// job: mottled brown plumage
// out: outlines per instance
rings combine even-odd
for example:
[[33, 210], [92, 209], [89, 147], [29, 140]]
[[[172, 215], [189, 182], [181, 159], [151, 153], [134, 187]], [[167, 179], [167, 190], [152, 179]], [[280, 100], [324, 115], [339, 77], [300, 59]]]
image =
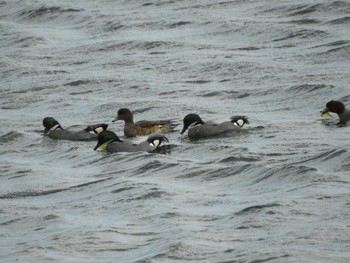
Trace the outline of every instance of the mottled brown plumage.
[[177, 125], [171, 120], [158, 120], [152, 121], [144, 120], [134, 123], [132, 113], [129, 109], [123, 108], [118, 111], [117, 117], [114, 121], [123, 120], [125, 123], [124, 128], [124, 132], [125, 136], [129, 137], [133, 137], [139, 135], [147, 135], [155, 133], [166, 133], [172, 131]]

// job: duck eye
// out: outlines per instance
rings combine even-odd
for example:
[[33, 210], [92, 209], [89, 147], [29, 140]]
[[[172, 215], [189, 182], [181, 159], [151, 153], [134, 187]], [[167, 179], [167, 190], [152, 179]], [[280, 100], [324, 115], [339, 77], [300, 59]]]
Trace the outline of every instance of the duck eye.
[[239, 121], [238, 119], [236, 123], [238, 124], [238, 126], [242, 127], [244, 124], [245, 123], [243, 119], [239, 119]]

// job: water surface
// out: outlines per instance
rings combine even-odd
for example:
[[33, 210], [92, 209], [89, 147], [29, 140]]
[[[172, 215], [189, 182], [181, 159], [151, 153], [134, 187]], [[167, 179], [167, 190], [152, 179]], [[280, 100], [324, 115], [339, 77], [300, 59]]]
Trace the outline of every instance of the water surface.
[[[329, 99], [338, 99], [350, 106], [349, 84], [350, 80], [350, 3], [346, 1], [128, 1], [4, 1], [0, 2], [1, 83], [0, 98], [1, 115], [0, 254], [1, 262], [285, 262], [349, 262], [350, 197], [349, 184], [350, 157], [349, 144], [349, 127], [336, 127], [336, 119], [322, 120], [318, 113]], [[110, 128], [122, 136], [123, 123], [112, 123], [118, 108], [127, 107], [135, 112], [135, 120], [172, 118], [180, 123], [175, 132], [168, 135], [171, 145], [170, 154], [130, 153], [107, 154], [93, 151], [94, 142], [55, 141], [43, 136], [42, 118], [52, 115], [65, 127], [75, 124], [110, 123]], [[193, 142], [180, 134], [182, 117], [192, 112], [200, 114], [203, 120], [224, 119], [237, 114], [246, 114], [251, 122], [235, 135]]]

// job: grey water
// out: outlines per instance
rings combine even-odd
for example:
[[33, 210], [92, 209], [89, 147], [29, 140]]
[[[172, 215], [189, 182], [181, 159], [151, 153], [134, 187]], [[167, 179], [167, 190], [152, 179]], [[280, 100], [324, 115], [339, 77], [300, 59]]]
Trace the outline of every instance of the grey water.
[[[2, 0], [0, 4], [0, 146], [0, 262], [316, 262], [350, 262], [350, 127], [337, 127], [335, 119], [322, 119], [319, 113], [330, 99], [340, 100], [350, 107], [350, 1], [204, 0], [173, 1], [149, 0], [79, 0], [75, 1], [31, 0]], [[133, 153], [108, 154], [92, 150], [96, 142], [74, 142], [55, 140], [43, 136], [42, 118], [53, 116], [65, 127], [76, 124], [109, 123], [109, 128], [122, 137], [124, 124], [112, 121], [122, 106], [135, 111], [135, 119], [174, 119], [180, 124], [173, 133], [168, 134], [171, 149], [167, 154]], [[250, 122], [238, 134], [193, 142], [181, 133], [183, 117], [189, 113], [198, 113], [204, 120], [223, 119], [239, 114], [247, 115]]]

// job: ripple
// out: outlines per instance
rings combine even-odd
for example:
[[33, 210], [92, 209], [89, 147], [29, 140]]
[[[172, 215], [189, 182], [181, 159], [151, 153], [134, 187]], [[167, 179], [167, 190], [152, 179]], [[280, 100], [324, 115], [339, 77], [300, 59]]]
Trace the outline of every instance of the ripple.
[[89, 84], [91, 82], [88, 80], [78, 80], [74, 81], [64, 84], [64, 86], [76, 86]]
[[1, 195], [0, 194], [0, 199], [13, 199], [22, 198], [33, 197], [37, 197], [55, 194], [61, 192], [69, 191], [75, 189], [79, 188], [83, 188], [90, 185], [99, 183], [108, 180], [110, 180], [110, 178], [105, 178], [107, 179], [103, 179], [85, 183], [68, 187], [67, 188], [53, 189], [41, 191], [33, 191], [29, 190], [20, 192], [13, 192]]
[[125, 201], [131, 201], [146, 200], [158, 198], [163, 198], [166, 196], [170, 196], [170, 194], [165, 191], [160, 190], [156, 188], [152, 188], [149, 192], [143, 193], [138, 196], [130, 198], [129, 198]]
[[[350, 156], [348, 146], [348, 127], [338, 128], [321, 124], [319, 113], [327, 100], [334, 98], [349, 104], [349, 45], [348, 32], [350, 5], [347, 1], [296, 2], [290, 1], [175, 1], [4, 1], [0, 0], [2, 68], [1, 75], [3, 82], [0, 99], [2, 109], [0, 144], [2, 148], [0, 208], [4, 261], [131, 262], [259, 262], [348, 261], [347, 239]], [[193, 142], [177, 132], [168, 134], [172, 149], [165, 154], [131, 153], [106, 154], [92, 150], [94, 143], [76, 143], [42, 137], [41, 115], [46, 112], [58, 117], [65, 123], [79, 123], [88, 119], [110, 122], [120, 107], [130, 107], [142, 119], [173, 118], [181, 123], [186, 113], [197, 112], [204, 116], [231, 116], [238, 111], [248, 115], [253, 125], [233, 137], [226, 136]], [[120, 136], [123, 131], [122, 123], [112, 127]]]
[[193, 23], [189, 21], [178, 21], [180, 22], [173, 23], [168, 26], [168, 28], [175, 28], [180, 27], [191, 24]]
[[238, 215], [245, 215], [247, 214], [260, 212], [260, 211], [265, 209], [266, 208], [277, 207], [281, 205], [276, 203], [272, 203], [270, 204], [258, 205], [252, 206], [245, 208], [240, 211], [235, 213], [236, 217]]
[[318, 84], [303, 84], [299, 85], [293, 86], [287, 89], [287, 91], [292, 93], [294, 94], [307, 93], [318, 92], [321, 90], [328, 90], [333, 88], [333, 86], [332, 85]]
[[204, 80], [198, 79], [200, 80], [192, 80], [184, 81], [184, 83], [191, 84], [204, 84], [209, 83], [212, 81], [210, 80]]
[[300, 5], [291, 9], [290, 10], [289, 16], [293, 16], [304, 15], [312, 13], [319, 10], [322, 5], [323, 4], [315, 4], [313, 5]]
[[287, 33], [289, 34], [283, 37], [276, 38], [272, 40], [273, 42], [288, 41], [286, 40], [290, 41], [294, 39], [300, 40], [301, 39], [305, 40], [306, 39], [314, 39], [315, 37], [322, 38], [322, 39], [327, 37], [328, 33], [326, 31], [318, 30], [316, 30], [302, 29], [295, 32]]
[[335, 19], [332, 20], [327, 22], [329, 24], [346, 24], [350, 23], [350, 16], [345, 16], [347, 17], [343, 17]]
[[46, 7], [48, 6], [40, 6], [42, 7], [30, 8], [29, 8], [18, 13], [18, 16], [23, 18], [26, 20], [31, 20], [46, 16], [52, 17], [53, 16], [59, 16], [64, 13], [73, 13], [83, 11], [80, 9], [69, 8], [65, 9], [58, 6]]
[[320, 20], [315, 19], [303, 18], [305, 19], [301, 19], [288, 21], [288, 23], [299, 24], [304, 25], [313, 24], [317, 24], [321, 22]]
[[23, 134], [15, 131], [10, 131], [12, 132], [9, 132], [5, 134], [0, 137], [0, 145], [2, 145], [13, 142], [13, 141], [17, 141], [19, 139], [23, 137]]
[[260, 160], [260, 158], [251, 157], [239, 156], [231, 156], [224, 158], [217, 162], [222, 163], [228, 163], [245, 162], [256, 162]]
[[309, 182], [313, 177], [317, 175], [317, 169], [312, 167], [297, 165], [285, 165], [287, 166], [277, 167], [271, 168], [261, 174], [258, 178], [254, 180], [254, 184], [262, 182], [267, 180], [278, 181], [285, 180], [290, 181]]

